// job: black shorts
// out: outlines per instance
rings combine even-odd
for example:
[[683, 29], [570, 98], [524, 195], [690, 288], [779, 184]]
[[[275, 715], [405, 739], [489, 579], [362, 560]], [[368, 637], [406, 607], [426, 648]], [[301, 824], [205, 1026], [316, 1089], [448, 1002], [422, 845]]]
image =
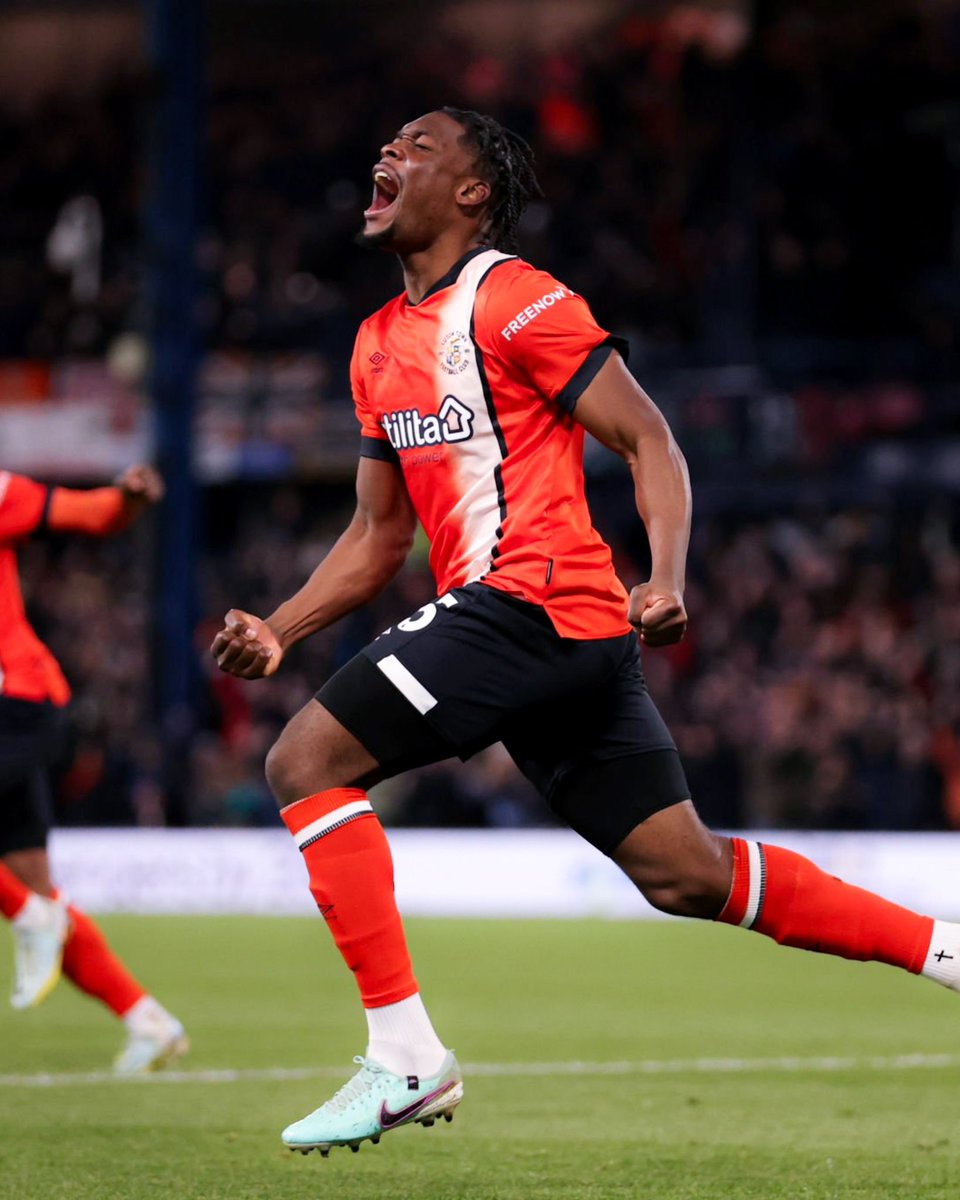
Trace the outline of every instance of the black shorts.
[[409, 768], [457, 755], [463, 759], [501, 740], [519, 767], [563, 819], [605, 853], [610, 853], [637, 824], [653, 813], [690, 796], [672, 737], [646, 690], [635, 633], [588, 641], [560, 637], [544, 610], [479, 582], [451, 591], [388, 630], [348, 663], [317, 694], [317, 699], [367, 748], [387, 778]]
[[49, 775], [51, 766], [62, 750], [66, 724], [66, 711], [47, 702], [39, 703], [0, 696], [0, 855], [20, 850], [45, 848], [52, 819], [52, 801]]

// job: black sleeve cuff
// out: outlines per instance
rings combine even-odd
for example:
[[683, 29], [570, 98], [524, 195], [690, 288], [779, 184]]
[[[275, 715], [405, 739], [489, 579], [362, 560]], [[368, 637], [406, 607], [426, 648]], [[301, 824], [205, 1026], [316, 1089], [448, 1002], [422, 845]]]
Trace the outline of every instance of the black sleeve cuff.
[[51, 485], [46, 488], [46, 493], [43, 505], [36, 529], [36, 532], [40, 533], [45, 532], [48, 528], [49, 513], [54, 489]]
[[612, 352], [617, 351], [626, 363], [629, 356], [629, 347], [625, 339], [611, 335], [591, 350], [568, 382], [556, 397], [556, 403], [568, 413], [572, 413], [579, 398], [591, 383]]
[[366, 457], [399, 465], [400, 460], [397, 452], [388, 440], [362, 435], [360, 442], [360, 457]]

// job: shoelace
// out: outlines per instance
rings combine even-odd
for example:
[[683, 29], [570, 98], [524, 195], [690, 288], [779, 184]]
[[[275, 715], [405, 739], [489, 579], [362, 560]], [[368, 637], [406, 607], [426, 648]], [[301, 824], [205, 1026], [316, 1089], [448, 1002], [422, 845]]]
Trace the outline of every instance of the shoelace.
[[367, 1091], [377, 1077], [385, 1072], [378, 1065], [360, 1056], [355, 1056], [353, 1062], [361, 1066], [361, 1070], [352, 1077], [323, 1105], [324, 1109], [337, 1113], [341, 1112]]

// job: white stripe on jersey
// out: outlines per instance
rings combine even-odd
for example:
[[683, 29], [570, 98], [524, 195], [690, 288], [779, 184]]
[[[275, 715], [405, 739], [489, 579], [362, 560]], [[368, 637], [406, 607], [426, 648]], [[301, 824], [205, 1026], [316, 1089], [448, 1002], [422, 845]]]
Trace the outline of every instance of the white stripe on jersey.
[[[455, 555], [455, 574], [458, 585], [470, 583], [488, 572], [492, 562], [492, 552], [497, 543], [501, 517], [496, 470], [503, 460], [496, 430], [488, 410], [475, 345], [470, 364], [461, 374], [451, 377], [437, 372], [437, 400], [439, 409], [446, 395], [454, 395], [474, 412], [474, 437], [457, 444], [455, 469], [459, 480], [459, 499], [447, 517], [459, 523], [464, 535]], [[455, 331], [469, 336], [478, 286], [492, 265], [513, 256], [492, 249], [476, 256], [465, 265], [442, 311], [440, 322], [441, 337]]]

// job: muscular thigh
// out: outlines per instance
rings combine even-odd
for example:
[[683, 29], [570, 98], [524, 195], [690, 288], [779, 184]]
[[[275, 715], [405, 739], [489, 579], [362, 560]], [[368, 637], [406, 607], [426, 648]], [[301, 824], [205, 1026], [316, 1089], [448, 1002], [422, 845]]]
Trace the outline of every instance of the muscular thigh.
[[369, 786], [377, 780], [378, 764], [368, 750], [321, 704], [313, 699], [290, 720], [267, 759], [267, 775], [281, 802], [286, 803], [326, 788], [341, 786]]
[[635, 639], [625, 643], [618, 668], [610, 678], [574, 689], [559, 699], [535, 705], [516, 718], [503, 741], [524, 774], [533, 782], [560, 818], [608, 856], [634, 828], [655, 813], [688, 799], [691, 794], [672, 737], [645, 686], [638, 649]]

